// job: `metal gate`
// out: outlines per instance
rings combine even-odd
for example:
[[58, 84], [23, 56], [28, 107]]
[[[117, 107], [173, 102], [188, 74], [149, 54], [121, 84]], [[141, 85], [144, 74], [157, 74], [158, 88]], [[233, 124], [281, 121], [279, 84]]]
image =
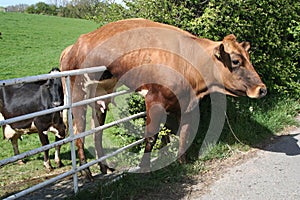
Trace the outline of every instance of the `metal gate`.
[[67, 143], [71, 143], [71, 149], [72, 169], [66, 172], [22, 191], [6, 198], [7, 199], [15, 199], [23, 196], [44, 187], [68, 176], [73, 175], [74, 194], [78, 193], [78, 179], [77, 172], [78, 172], [93, 165], [116, 155], [122, 152], [143, 142], [144, 138], [121, 148], [104, 156], [80, 166], [76, 166], [76, 157], [74, 140], [87, 136], [116, 125], [136, 118], [144, 116], [147, 112], [143, 112], [120, 119], [94, 128], [79, 134], [74, 135], [72, 117], [72, 108], [77, 106], [86, 105], [103, 99], [110, 98], [131, 92], [128, 90], [124, 90], [89, 99], [83, 100], [79, 102], [72, 103], [71, 99], [70, 78], [72, 76], [80, 75], [90, 73], [102, 72], [106, 70], [106, 66], [102, 66], [98, 67], [95, 67], [83, 69], [60, 72], [27, 77], [0, 81], [0, 86], [5, 86], [44, 80], [55, 78], [65, 77], [65, 83], [66, 89], [65, 94], [67, 98], [65, 104], [62, 106], [16, 117], [0, 121], [0, 126], [31, 118], [48, 114], [66, 109], [68, 110], [68, 119], [69, 137], [53, 143], [17, 155], [6, 159], [0, 160], [0, 167], [24, 158]]

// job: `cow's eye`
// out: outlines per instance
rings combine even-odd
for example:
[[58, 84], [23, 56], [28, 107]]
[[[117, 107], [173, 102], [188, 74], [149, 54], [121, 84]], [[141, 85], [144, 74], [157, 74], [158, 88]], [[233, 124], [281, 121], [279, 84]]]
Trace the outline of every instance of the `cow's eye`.
[[233, 65], [239, 65], [240, 64], [239, 60], [234, 60], [232, 61]]

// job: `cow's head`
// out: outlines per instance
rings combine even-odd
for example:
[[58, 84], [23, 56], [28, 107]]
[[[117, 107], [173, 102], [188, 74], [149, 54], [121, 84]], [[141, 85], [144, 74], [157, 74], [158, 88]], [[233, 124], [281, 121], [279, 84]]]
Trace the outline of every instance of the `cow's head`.
[[214, 49], [214, 55], [217, 61], [218, 71], [221, 71], [222, 80], [227, 94], [234, 96], [247, 96], [251, 98], [260, 98], [265, 96], [267, 92], [266, 86], [261, 80], [251, 63], [248, 51], [250, 47], [250, 43], [246, 42], [238, 43], [235, 36], [231, 34], [227, 36], [223, 39], [222, 43]]
[[[46, 88], [47, 86], [50, 97], [51, 107], [54, 107], [63, 105], [64, 103], [63, 89], [62, 84], [61, 78], [52, 78], [54, 79], [49, 79], [46, 83]], [[52, 73], [56, 73], [60, 71], [58, 68], [54, 68], [49, 72]]]

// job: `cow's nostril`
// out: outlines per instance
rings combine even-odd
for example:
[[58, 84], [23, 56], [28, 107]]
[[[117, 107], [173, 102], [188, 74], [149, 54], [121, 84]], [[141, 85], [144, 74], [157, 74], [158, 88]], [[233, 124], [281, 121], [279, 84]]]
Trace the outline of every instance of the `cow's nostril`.
[[260, 88], [260, 89], [259, 93], [260, 97], [264, 97], [267, 93], [267, 89], [265, 88]]

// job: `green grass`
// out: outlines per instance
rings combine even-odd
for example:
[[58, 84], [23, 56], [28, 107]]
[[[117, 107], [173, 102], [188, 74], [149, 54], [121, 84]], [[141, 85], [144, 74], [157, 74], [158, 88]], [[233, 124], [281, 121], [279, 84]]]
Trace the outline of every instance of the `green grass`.
[[0, 79], [5, 79], [48, 73], [52, 67], [59, 67], [59, 61], [60, 55], [64, 48], [74, 43], [81, 34], [89, 32], [97, 28], [99, 26], [93, 22], [84, 20], [63, 18], [51, 16], [25, 14], [19, 13], [6, 13], [0, 12], [0, 31], [2, 34], [2, 39], [0, 39]]
[[[219, 159], [230, 157], [235, 151], [246, 151], [262, 142], [288, 126], [296, 125], [294, 117], [300, 109], [299, 100], [290, 99], [276, 96], [268, 96], [264, 99], [254, 100], [246, 98], [237, 98], [227, 97], [227, 113], [228, 119], [225, 123], [220, 139], [215, 146], [211, 146], [200, 158], [198, 154], [210, 120], [210, 98], [204, 98], [200, 105], [201, 117], [198, 133], [189, 151], [190, 164], [180, 165], [176, 162], [160, 170], [147, 174], [127, 174], [120, 180], [112, 184], [94, 183], [98, 187], [93, 191], [83, 191], [75, 197], [69, 199], [136, 199], [145, 197], [145, 193], [150, 195], [147, 199], [157, 199], [156, 193], [166, 196], [171, 195], [176, 199], [181, 198], [188, 190], [185, 183], [192, 183], [192, 177], [208, 170], [204, 162]], [[63, 49], [74, 42], [80, 34], [89, 32], [97, 28], [97, 24], [85, 20], [71, 19], [38, 15], [32, 15], [16, 13], [0, 13], [0, 32], [2, 32], [2, 39], [0, 39], [0, 79], [6, 79], [46, 73], [54, 66], [58, 66], [60, 54]], [[0, 168], [0, 198], [4, 196], [18, 191], [69, 169], [71, 165], [70, 154], [70, 144], [62, 146], [62, 160], [66, 167], [59, 169], [55, 169], [53, 173], [48, 174], [43, 167], [43, 152], [25, 159], [26, 165], [10, 164]], [[119, 134], [122, 130], [115, 127], [106, 131], [104, 135], [105, 145], [109, 151], [123, 145], [128, 141], [123, 134]], [[37, 134], [23, 136], [23, 140], [19, 142], [20, 151], [24, 152], [39, 147], [40, 143]], [[131, 159], [126, 152], [108, 162], [119, 164], [120, 169], [130, 163], [138, 164], [139, 160]], [[12, 147], [9, 141], [0, 139], [0, 159], [4, 159], [13, 155]], [[108, 122], [113, 120], [113, 114], [109, 112]], [[98, 167], [92, 166], [92, 172], [99, 172]], [[50, 141], [54, 141], [54, 137], [50, 133]], [[88, 161], [94, 158], [88, 154]], [[50, 150], [53, 159], [54, 149]], [[86, 140], [91, 142], [91, 137]], [[118, 163], [120, 160], [125, 163]]]

